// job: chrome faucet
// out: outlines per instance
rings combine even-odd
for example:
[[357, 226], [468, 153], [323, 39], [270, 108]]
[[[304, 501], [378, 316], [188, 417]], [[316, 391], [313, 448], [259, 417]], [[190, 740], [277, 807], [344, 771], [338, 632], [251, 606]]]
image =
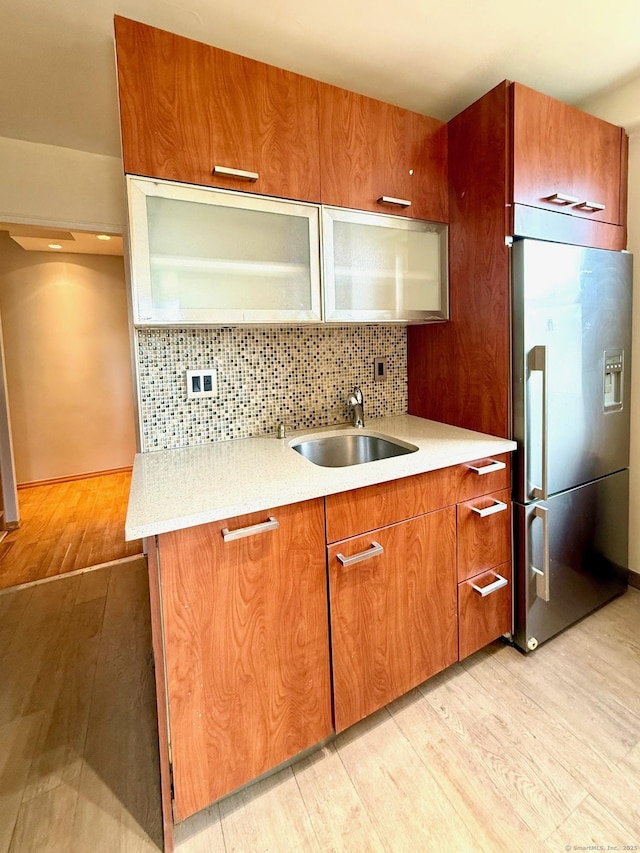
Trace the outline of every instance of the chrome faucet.
[[364, 428], [363, 394], [360, 387], [355, 386], [346, 400], [348, 406], [353, 408], [353, 427]]

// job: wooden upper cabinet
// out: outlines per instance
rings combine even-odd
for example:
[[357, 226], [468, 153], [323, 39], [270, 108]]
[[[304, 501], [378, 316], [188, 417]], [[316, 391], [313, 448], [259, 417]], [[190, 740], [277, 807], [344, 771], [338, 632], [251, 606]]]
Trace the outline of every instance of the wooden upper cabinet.
[[[289, 198], [318, 201], [320, 195], [317, 81], [117, 16], [115, 23], [124, 172], [128, 173]], [[253, 180], [211, 174], [216, 165], [259, 175]]]
[[[325, 204], [400, 215], [436, 221], [448, 221], [447, 161], [447, 126], [438, 120], [342, 89], [319, 83], [321, 172], [321, 201]], [[411, 202], [410, 206], [379, 200], [384, 197]]]
[[512, 86], [513, 134], [513, 202], [555, 211], [616, 225], [625, 225], [627, 139], [623, 129], [515, 82]]

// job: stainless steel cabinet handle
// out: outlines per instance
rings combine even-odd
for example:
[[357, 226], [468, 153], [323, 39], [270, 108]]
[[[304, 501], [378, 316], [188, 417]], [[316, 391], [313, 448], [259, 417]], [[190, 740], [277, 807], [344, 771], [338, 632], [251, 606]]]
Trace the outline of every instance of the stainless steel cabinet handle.
[[487, 596], [508, 584], [508, 579], [505, 578], [494, 572], [496, 580], [486, 586], [482, 587], [479, 586], [474, 583], [471, 583], [472, 588], [483, 597]]
[[339, 562], [344, 566], [350, 566], [359, 562], [381, 555], [384, 551], [384, 547], [377, 542], [373, 541], [370, 548], [365, 551], [349, 556], [344, 556], [341, 552], [336, 555]]
[[529, 371], [542, 373], [542, 395], [541, 418], [542, 427], [541, 448], [541, 486], [532, 485], [532, 491], [534, 498], [548, 500], [548, 377], [547, 350], [546, 346], [540, 345], [532, 348], [529, 355]]
[[605, 210], [606, 206], [601, 203], [589, 201], [585, 201], [575, 204], [576, 208], [584, 210], [588, 212], [601, 211]]
[[393, 197], [385, 196], [384, 195], [377, 199], [378, 203], [383, 204], [388, 204], [395, 205], [406, 208], [411, 206], [411, 201], [405, 199]]
[[547, 603], [550, 599], [550, 553], [549, 532], [548, 509], [541, 506], [536, 506], [534, 510], [534, 515], [542, 520], [543, 524], [543, 568], [541, 569], [531, 565], [532, 570], [536, 576], [536, 595]]
[[489, 464], [482, 466], [467, 465], [469, 469], [478, 475], [483, 475], [492, 472], [502, 470], [506, 468], [506, 463], [498, 460], [491, 460]]
[[222, 535], [225, 542], [231, 541], [271, 531], [279, 528], [279, 522], [273, 517], [269, 517], [268, 521], [247, 527], [237, 529], [232, 531], [227, 528], [222, 529]]
[[253, 182], [257, 181], [259, 177], [259, 173], [219, 165], [215, 165], [212, 171], [212, 175], [219, 176], [236, 178]]
[[567, 194], [561, 193], [554, 193], [544, 198], [544, 200], [555, 203], [563, 205], [575, 204], [579, 202], [579, 198]]
[[498, 500], [494, 499], [493, 504], [487, 507], [482, 508], [474, 507], [475, 506], [470, 507], [472, 511], [477, 514], [482, 518], [508, 509], [508, 504]]

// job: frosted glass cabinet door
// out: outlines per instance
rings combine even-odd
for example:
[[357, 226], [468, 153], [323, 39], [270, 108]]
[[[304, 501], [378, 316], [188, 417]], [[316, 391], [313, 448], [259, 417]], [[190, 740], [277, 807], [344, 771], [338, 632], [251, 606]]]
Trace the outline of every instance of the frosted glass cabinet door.
[[448, 319], [447, 225], [386, 215], [328, 207], [324, 206], [322, 211], [325, 320], [336, 322], [422, 322]]
[[134, 324], [153, 325], [317, 322], [321, 320], [319, 241], [319, 211], [317, 206], [180, 184], [129, 177], [127, 181], [131, 242]]

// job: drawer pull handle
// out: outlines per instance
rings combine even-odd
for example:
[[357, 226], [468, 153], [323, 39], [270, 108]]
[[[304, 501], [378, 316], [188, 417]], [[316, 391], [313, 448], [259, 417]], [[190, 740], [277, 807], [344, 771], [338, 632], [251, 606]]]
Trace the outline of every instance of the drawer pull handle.
[[269, 517], [268, 521], [254, 525], [234, 530], [230, 530], [227, 528], [222, 529], [223, 540], [226, 542], [248, 537], [274, 530], [279, 528], [279, 522], [273, 517]]
[[487, 507], [481, 508], [472, 506], [471, 510], [482, 518], [508, 509], [508, 505], [501, 501], [494, 499], [493, 504]]
[[575, 205], [576, 208], [584, 210], [587, 212], [601, 211], [605, 210], [606, 205], [601, 203], [588, 201], [584, 201], [576, 204]]
[[411, 201], [404, 199], [395, 197], [385, 196], [383, 195], [376, 200], [380, 204], [387, 204], [399, 206], [405, 208], [411, 207]]
[[344, 556], [341, 552], [336, 555], [338, 560], [343, 566], [347, 567], [362, 561], [381, 555], [384, 551], [384, 547], [377, 542], [373, 541], [370, 548], [365, 551], [349, 556]]
[[213, 167], [212, 173], [214, 176], [218, 176], [235, 178], [253, 182], [257, 181], [259, 177], [259, 173], [250, 171], [217, 165]]
[[497, 471], [502, 470], [506, 468], [506, 463], [498, 460], [491, 460], [489, 464], [482, 466], [477, 466], [469, 465], [468, 468], [474, 472], [479, 475], [483, 475], [488, 473]]
[[490, 595], [499, 589], [507, 585], [509, 581], [505, 578], [496, 573], [495, 575], [496, 579], [495, 581], [483, 587], [478, 586], [474, 583], [471, 584], [472, 588], [483, 597]]
[[561, 193], [555, 193], [543, 198], [550, 202], [559, 204], [563, 205], [576, 204], [580, 201], [579, 198], [567, 194]]

